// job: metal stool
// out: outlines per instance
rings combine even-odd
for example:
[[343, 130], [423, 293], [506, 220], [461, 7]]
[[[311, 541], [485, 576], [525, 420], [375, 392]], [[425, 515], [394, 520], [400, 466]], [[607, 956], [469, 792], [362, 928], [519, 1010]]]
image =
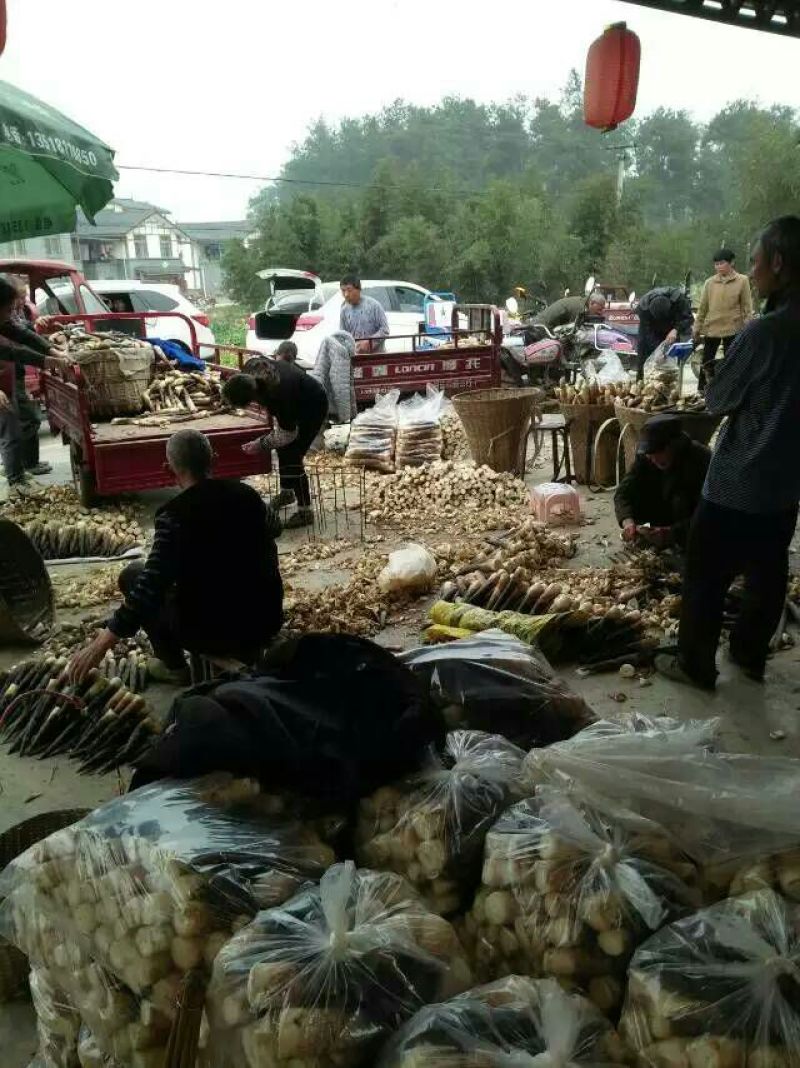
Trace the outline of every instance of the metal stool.
[[229, 672], [238, 672], [246, 670], [247, 666], [242, 661], [232, 658], [218, 657], [195, 653], [189, 653], [189, 661], [190, 681], [193, 686], [216, 679]]
[[[535, 444], [534, 462], [542, 448], [545, 433], [549, 433], [551, 437], [553, 468], [552, 482], [562, 482], [571, 483], [573, 477], [570, 458], [569, 427], [569, 420], [560, 414], [543, 414], [540, 420], [533, 428]], [[563, 446], [559, 454], [559, 437]], [[562, 465], [564, 469], [564, 477], [560, 477]]]

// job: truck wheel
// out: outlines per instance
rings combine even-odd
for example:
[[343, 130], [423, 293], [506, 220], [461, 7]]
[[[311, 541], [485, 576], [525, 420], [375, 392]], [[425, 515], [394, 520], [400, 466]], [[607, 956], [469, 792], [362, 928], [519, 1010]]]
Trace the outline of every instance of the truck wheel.
[[523, 373], [513, 356], [507, 349], [503, 348], [500, 351], [501, 375], [501, 386], [510, 387], [521, 387], [525, 385]]
[[74, 485], [80, 501], [84, 507], [92, 507], [96, 500], [96, 482], [93, 474], [83, 463], [81, 448], [73, 442], [70, 447], [70, 459]]

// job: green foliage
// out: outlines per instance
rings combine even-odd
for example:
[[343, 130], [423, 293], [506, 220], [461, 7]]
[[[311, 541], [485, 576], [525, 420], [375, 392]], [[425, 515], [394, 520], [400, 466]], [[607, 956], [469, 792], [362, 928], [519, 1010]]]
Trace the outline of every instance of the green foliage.
[[[449, 96], [430, 108], [397, 101], [376, 115], [348, 118], [333, 126], [320, 119], [295, 148], [281, 175], [292, 182], [263, 189], [250, 204], [254, 239], [232, 243], [223, 256], [229, 291], [249, 309], [263, 305], [267, 289], [255, 273], [268, 265], [312, 270], [331, 281], [352, 269], [367, 277], [398, 277], [457, 292], [463, 301], [502, 301], [516, 284], [538, 287], [555, 299], [567, 286], [578, 292], [589, 274], [644, 291], [653, 283], [679, 283], [690, 269], [697, 281], [709, 273], [712, 250], [724, 241], [738, 250], [742, 268], [754, 233], [772, 216], [796, 209], [800, 198], [799, 118], [790, 108], [763, 108], [747, 100], [731, 103], [703, 127], [686, 112], [662, 108], [629, 123], [609, 140], [583, 124], [580, 78], [573, 70], [558, 100], [518, 98], [491, 106]], [[616, 187], [619, 149], [627, 147], [624, 195], [618, 204]]]

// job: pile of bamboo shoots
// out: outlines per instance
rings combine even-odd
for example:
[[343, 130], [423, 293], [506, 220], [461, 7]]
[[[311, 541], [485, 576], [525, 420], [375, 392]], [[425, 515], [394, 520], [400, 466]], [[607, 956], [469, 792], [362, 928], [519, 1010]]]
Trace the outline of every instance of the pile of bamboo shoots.
[[461, 533], [476, 533], [507, 526], [511, 516], [518, 516], [529, 507], [529, 491], [523, 482], [508, 473], [499, 473], [486, 466], [478, 466], [471, 462], [440, 461], [420, 467], [410, 467], [382, 477], [367, 476], [366, 506], [367, 516], [371, 522], [380, 522], [419, 533], [444, 528], [454, 529]]
[[656, 376], [641, 382], [599, 384], [596, 380], [585, 381], [572, 385], [562, 379], [556, 390], [556, 397], [561, 403], [571, 405], [599, 405], [610, 406], [619, 405], [654, 413], [670, 411], [683, 412], [705, 412], [705, 402], [701, 393], [683, 397], [672, 381], [665, 381]]
[[[64, 754], [80, 762], [79, 773], [105, 773], [126, 765], [133, 764], [147, 752], [160, 732], [160, 725], [144, 699], [133, 691], [146, 685], [146, 666], [139, 654], [132, 652], [122, 663], [122, 673], [132, 685], [126, 686], [118, 673], [110, 677], [111, 663], [91, 671], [83, 683], [72, 684], [67, 676], [68, 658], [51, 656], [23, 662], [6, 673], [0, 687], [0, 740], [9, 746], [9, 752], [42, 759]], [[119, 665], [113, 661], [115, 672]]]
[[209, 412], [222, 406], [220, 373], [214, 372], [182, 371], [160, 362], [156, 367], [154, 378], [143, 395], [144, 405], [147, 411], [163, 415], [187, 413]]
[[443, 440], [442, 456], [443, 460], [466, 461], [471, 461], [471, 452], [462, 421], [456, 412], [452, 409], [448, 409], [440, 416], [440, 424]]
[[54, 588], [56, 607], [60, 609], [90, 608], [120, 600], [119, 577], [122, 565], [112, 564], [93, 569], [87, 574], [83, 574], [77, 577], [54, 575], [51, 579]]
[[603, 1012], [611, 1013], [621, 1005], [627, 964], [634, 949], [669, 918], [700, 902], [696, 867], [661, 827], [604, 800], [601, 807], [572, 791], [542, 787], [534, 799], [523, 801], [505, 811], [486, 837], [481, 889], [463, 923], [462, 936], [478, 978], [488, 981], [512, 974], [550, 976], [572, 989], [582, 990]]
[[117, 556], [144, 544], [145, 536], [133, 506], [124, 502], [113, 508], [87, 508], [82, 506], [72, 486], [46, 486], [35, 495], [13, 500], [6, 504], [4, 516], [19, 524], [26, 532], [45, 559], [67, 559], [72, 557]]

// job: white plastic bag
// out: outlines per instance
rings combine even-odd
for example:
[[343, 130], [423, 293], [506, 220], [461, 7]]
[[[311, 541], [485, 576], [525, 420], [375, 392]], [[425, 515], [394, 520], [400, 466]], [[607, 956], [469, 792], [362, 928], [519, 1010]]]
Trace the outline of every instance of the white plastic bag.
[[437, 575], [437, 566], [436, 559], [428, 549], [417, 543], [411, 543], [390, 553], [387, 565], [381, 572], [378, 578], [379, 587], [386, 593], [402, 593], [416, 591], [424, 591], [430, 589]]
[[594, 358], [593, 363], [596, 370], [596, 380], [600, 386], [630, 383], [630, 375], [625, 369], [618, 355], [612, 351], [607, 351], [602, 355]]

